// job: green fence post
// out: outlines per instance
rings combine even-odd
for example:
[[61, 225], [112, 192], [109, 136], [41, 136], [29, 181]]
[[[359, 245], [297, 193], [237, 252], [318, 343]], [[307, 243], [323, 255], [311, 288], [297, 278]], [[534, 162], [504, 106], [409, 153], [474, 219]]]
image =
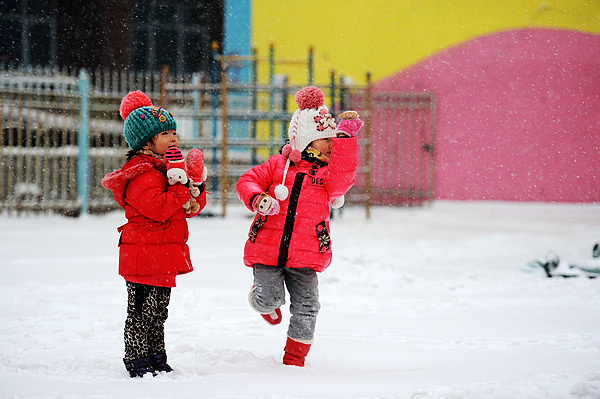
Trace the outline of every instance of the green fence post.
[[[250, 108], [253, 114], [257, 113], [258, 95], [258, 59], [257, 52], [256, 48], [252, 48], [252, 57], [250, 73], [251, 74], [250, 79], [251, 85], [253, 88], [251, 91], [251, 97]], [[252, 118], [250, 125], [250, 138], [253, 143], [256, 143], [257, 139], [257, 122], [256, 118]], [[256, 165], [259, 163], [257, 157], [257, 149], [254, 145], [251, 150], [251, 159], [252, 165]]]
[[80, 120], [78, 132], [78, 151], [77, 174], [77, 184], [78, 202], [80, 206], [80, 214], [88, 213], [89, 199], [88, 193], [89, 191], [89, 169], [89, 145], [88, 141], [89, 133], [89, 75], [83, 68], [79, 74], [79, 80], [78, 89], [81, 100], [80, 109]]
[[330, 73], [330, 108], [329, 110], [331, 115], [335, 118], [336, 114], [335, 99], [335, 92], [336, 88], [335, 85], [335, 71], [332, 69]]
[[269, 125], [270, 151], [270, 155], [274, 155], [274, 146], [272, 145], [274, 141], [274, 122], [273, 118], [274, 106], [274, 83], [275, 67], [274, 44], [270, 42], [269, 49], [269, 103], [268, 107], [269, 117]]
[[313, 77], [314, 59], [313, 61], [314, 55], [314, 51], [312, 46], [309, 47], [308, 64], [308, 84], [311, 85], [313, 84]]

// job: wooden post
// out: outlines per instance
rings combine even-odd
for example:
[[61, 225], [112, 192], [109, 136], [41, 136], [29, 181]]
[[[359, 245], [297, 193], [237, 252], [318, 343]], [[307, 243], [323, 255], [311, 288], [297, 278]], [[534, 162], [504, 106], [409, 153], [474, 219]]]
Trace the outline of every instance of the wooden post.
[[[217, 116], [219, 104], [219, 94], [216, 88], [219, 81], [220, 73], [219, 50], [219, 46], [217, 42], [213, 40], [211, 47], [211, 91], [210, 89], [211, 97], [211, 112]], [[212, 136], [212, 140], [216, 143], [218, 134], [218, 118], [212, 118], [212, 128], [211, 132]], [[217, 154], [218, 150], [217, 146], [213, 146], [212, 151], [211, 163], [214, 169], [216, 169], [218, 158]], [[216, 192], [217, 190], [217, 179], [213, 179], [211, 183], [212, 190]]]
[[366, 153], [365, 157], [366, 167], [366, 197], [365, 206], [367, 219], [370, 218], [371, 213], [372, 197], [373, 188], [372, 175], [372, 101], [372, 91], [371, 76], [370, 72], [367, 72], [366, 79], [367, 85], [366, 89], [365, 104], [366, 115], [365, 122], [366, 144]]
[[160, 105], [161, 107], [166, 109], [167, 107], [167, 87], [169, 71], [169, 67], [168, 65], [164, 65], [161, 71], [160, 89]]
[[228, 189], [229, 184], [228, 177], [228, 94], [227, 71], [225, 61], [221, 60], [219, 64], [221, 69], [221, 91], [222, 127], [221, 150], [221, 194], [222, 216], [224, 218], [226, 217], [226, 213]]
[[89, 90], [89, 75], [83, 68], [79, 74], [79, 92], [81, 99], [79, 112], [80, 116], [78, 134], [77, 183], [77, 198], [80, 210], [80, 214], [88, 214], [89, 199], [88, 195], [89, 191], [89, 147]]
[[436, 141], [437, 119], [437, 98], [435, 94], [431, 94], [430, 99], [430, 106], [429, 110], [430, 114], [430, 133], [428, 149], [430, 155], [429, 174], [429, 182], [428, 193], [427, 197], [429, 202], [433, 201], [435, 197], [435, 172], [434, 174], [436, 151]]

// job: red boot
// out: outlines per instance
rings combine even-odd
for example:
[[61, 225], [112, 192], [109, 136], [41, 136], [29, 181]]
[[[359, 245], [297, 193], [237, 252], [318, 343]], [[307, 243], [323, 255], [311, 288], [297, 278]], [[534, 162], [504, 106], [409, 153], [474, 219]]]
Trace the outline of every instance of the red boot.
[[261, 315], [266, 322], [271, 325], [276, 325], [282, 322], [282, 316], [281, 312], [279, 308], [276, 309], [270, 313], [266, 314], [261, 314]]
[[283, 364], [288, 365], [300, 367], [304, 367], [305, 358], [309, 351], [311, 344], [307, 343], [300, 342], [288, 337], [284, 351]]
[[253, 285], [248, 296], [248, 301], [251, 307], [256, 311], [260, 313], [262, 317], [268, 324], [273, 325], [281, 324], [282, 318], [281, 310], [278, 308], [269, 313], [262, 313], [255, 308], [252, 300], [252, 296], [256, 289], [256, 285]]

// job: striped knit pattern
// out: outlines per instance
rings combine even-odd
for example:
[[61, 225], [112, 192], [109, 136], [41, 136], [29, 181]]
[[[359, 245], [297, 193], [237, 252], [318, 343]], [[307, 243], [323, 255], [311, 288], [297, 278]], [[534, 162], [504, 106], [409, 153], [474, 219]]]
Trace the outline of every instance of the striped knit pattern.
[[170, 163], [175, 163], [184, 162], [184, 157], [182, 153], [178, 148], [173, 148], [173, 147], [168, 149], [164, 156], [166, 160]]

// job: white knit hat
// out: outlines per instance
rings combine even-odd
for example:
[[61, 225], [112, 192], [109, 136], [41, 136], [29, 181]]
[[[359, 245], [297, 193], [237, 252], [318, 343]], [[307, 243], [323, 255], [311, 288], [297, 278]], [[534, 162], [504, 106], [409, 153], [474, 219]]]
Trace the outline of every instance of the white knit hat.
[[328, 109], [324, 104], [325, 95], [319, 88], [312, 86], [307, 86], [298, 91], [295, 96], [295, 100], [299, 107], [292, 116], [288, 130], [288, 136], [290, 143], [285, 145], [281, 153], [288, 158], [284, 172], [282, 184], [278, 185], [275, 190], [275, 195], [278, 200], [285, 200], [288, 196], [288, 190], [285, 186], [285, 180], [290, 162], [299, 162], [301, 159], [301, 153], [312, 141], [320, 139], [336, 137], [336, 124]]

